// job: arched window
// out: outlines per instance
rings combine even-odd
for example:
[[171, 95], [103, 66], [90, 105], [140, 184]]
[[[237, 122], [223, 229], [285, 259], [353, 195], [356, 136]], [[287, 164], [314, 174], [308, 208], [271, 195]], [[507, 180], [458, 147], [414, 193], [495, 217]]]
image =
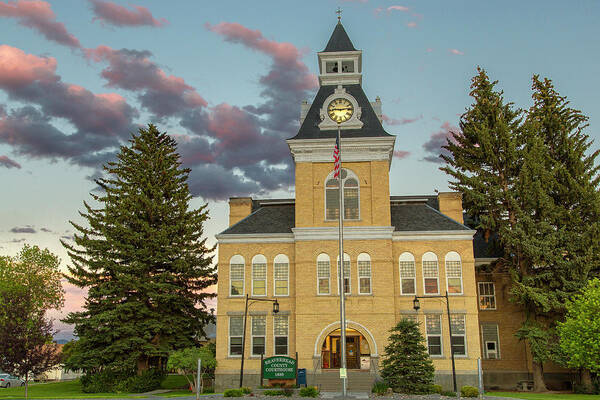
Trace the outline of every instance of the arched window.
[[275, 257], [274, 262], [274, 292], [275, 296], [287, 296], [289, 293], [289, 260], [287, 256], [283, 254], [280, 254]]
[[405, 252], [400, 255], [399, 260], [400, 283], [401, 295], [416, 295], [416, 278], [415, 259], [413, 255], [409, 252]]
[[330, 294], [330, 257], [324, 253], [320, 253], [317, 258], [317, 278], [318, 282], [317, 290], [319, 295], [326, 295]]
[[358, 276], [359, 290], [359, 294], [371, 294], [371, 260], [369, 254], [365, 253], [360, 253], [357, 258]]
[[265, 256], [261, 254], [253, 256], [252, 263], [252, 295], [259, 296], [267, 296], [266, 283], [266, 277], [267, 261]]
[[424, 285], [424, 294], [439, 294], [439, 274], [438, 259], [436, 255], [432, 252], [428, 252], [423, 255], [422, 260], [423, 279]]
[[[360, 216], [359, 196], [360, 190], [358, 177], [350, 169], [342, 169], [340, 173], [342, 179], [342, 183], [344, 187], [344, 220], [358, 220]], [[338, 179], [333, 177], [335, 172], [330, 173], [325, 182], [325, 194], [326, 220], [337, 220], [339, 217], [339, 186]]]
[[244, 277], [245, 271], [244, 258], [240, 255], [234, 255], [230, 260], [230, 289], [229, 296], [242, 296], [244, 293]]
[[446, 254], [445, 259], [445, 265], [447, 286], [447, 290], [449, 294], [463, 294], [462, 270], [462, 266], [461, 259], [460, 255], [456, 252], [453, 251]]
[[[348, 254], [344, 252], [344, 280], [343, 285], [345, 294], [351, 294], [351, 277], [350, 258]], [[337, 272], [338, 294], [340, 290], [340, 265], [339, 254], [337, 257]]]

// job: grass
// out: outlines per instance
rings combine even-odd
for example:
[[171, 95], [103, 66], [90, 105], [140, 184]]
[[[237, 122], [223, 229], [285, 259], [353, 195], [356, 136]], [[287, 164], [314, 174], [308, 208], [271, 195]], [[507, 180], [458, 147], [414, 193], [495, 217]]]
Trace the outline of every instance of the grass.
[[[87, 398], [91, 399], [96, 398], [137, 398], [144, 397], [125, 393], [82, 393], [81, 386], [78, 380], [69, 381], [46, 383], [30, 385], [28, 390], [29, 398], [34, 399], [66, 399]], [[187, 382], [184, 376], [176, 375], [168, 375], [161, 386], [162, 389], [172, 389], [172, 391], [164, 394], [165, 397], [189, 396], [191, 392], [188, 390], [179, 390], [188, 386]], [[20, 399], [25, 397], [25, 387], [0, 389], [0, 399]]]
[[551, 394], [539, 393], [517, 392], [485, 392], [486, 395], [494, 396], [516, 398], [518, 399], [535, 400], [600, 400], [600, 395], [571, 394], [565, 393]]

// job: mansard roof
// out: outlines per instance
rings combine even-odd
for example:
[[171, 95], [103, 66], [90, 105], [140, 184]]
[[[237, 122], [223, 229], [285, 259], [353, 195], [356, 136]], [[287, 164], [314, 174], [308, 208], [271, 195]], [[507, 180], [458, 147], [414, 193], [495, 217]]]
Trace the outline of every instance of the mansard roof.
[[[342, 138], [371, 137], [389, 137], [393, 136], [386, 132], [371, 105], [360, 84], [352, 84], [350, 85], [343, 85], [347, 92], [354, 97], [357, 101], [362, 113], [360, 119], [363, 123], [362, 129], [342, 129], [341, 134]], [[334, 93], [336, 86], [332, 85], [321, 86], [297, 134], [290, 139], [312, 139], [335, 138], [337, 134], [337, 130], [321, 130], [318, 125], [321, 121], [320, 114], [321, 108], [327, 98]]]
[[340, 21], [338, 22], [323, 52], [328, 52], [351, 51], [356, 51], [343, 26]]

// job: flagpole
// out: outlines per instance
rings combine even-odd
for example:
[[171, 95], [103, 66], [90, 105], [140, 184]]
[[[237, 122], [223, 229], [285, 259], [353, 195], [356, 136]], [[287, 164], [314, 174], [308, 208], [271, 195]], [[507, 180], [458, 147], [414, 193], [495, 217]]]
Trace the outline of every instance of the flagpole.
[[340, 123], [338, 123], [337, 135], [339, 162], [339, 173], [338, 180], [339, 188], [338, 192], [339, 196], [339, 262], [340, 279], [338, 289], [340, 296], [340, 313], [341, 335], [341, 363], [340, 374], [342, 381], [342, 394], [343, 398], [346, 398], [347, 392], [347, 381], [346, 358], [346, 330], [345, 307], [344, 264], [343, 235], [343, 224], [344, 202], [342, 178], [342, 149], [341, 142]]

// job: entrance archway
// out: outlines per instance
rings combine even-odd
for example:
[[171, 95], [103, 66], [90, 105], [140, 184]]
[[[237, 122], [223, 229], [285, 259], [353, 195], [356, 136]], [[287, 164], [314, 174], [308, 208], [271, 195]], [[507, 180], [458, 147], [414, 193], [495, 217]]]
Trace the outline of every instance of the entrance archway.
[[[346, 331], [346, 364], [348, 369], [366, 369], [370, 369], [370, 358], [371, 352], [369, 343], [363, 335], [358, 331], [349, 327]], [[321, 369], [336, 369], [341, 367], [341, 331], [339, 328], [329, 333], [326, 337], [321, 348]]]
[[[346, 328], [348, 335], [354, 343], [354, 355], [357, 359], [358, 365], [358, 369], [366, 369], [374, 372], [378, 370], [378, 347], [372, 334], [364, 325], [354, 321], [346, 320]], [[340, 330], [340, 322], [337, 321], [325, 326], [315, 340], [313, 358], [315, 371], [320, 371], [324, 369], [338, 368], [335, 361], [331, 359], [331, 350], [337, 348], [335, 339], [337, 338], [338, 344], [341, 337]], [[330, 352], [329, 354], [323, 354], [323, 347]], [[327, 362], [323, 362], [327, 359], [324, 355], [330, 357]], [[355, 362], [353, 366], [357, 366]], [[347, 351], [349, 347], [347, 344]]]

